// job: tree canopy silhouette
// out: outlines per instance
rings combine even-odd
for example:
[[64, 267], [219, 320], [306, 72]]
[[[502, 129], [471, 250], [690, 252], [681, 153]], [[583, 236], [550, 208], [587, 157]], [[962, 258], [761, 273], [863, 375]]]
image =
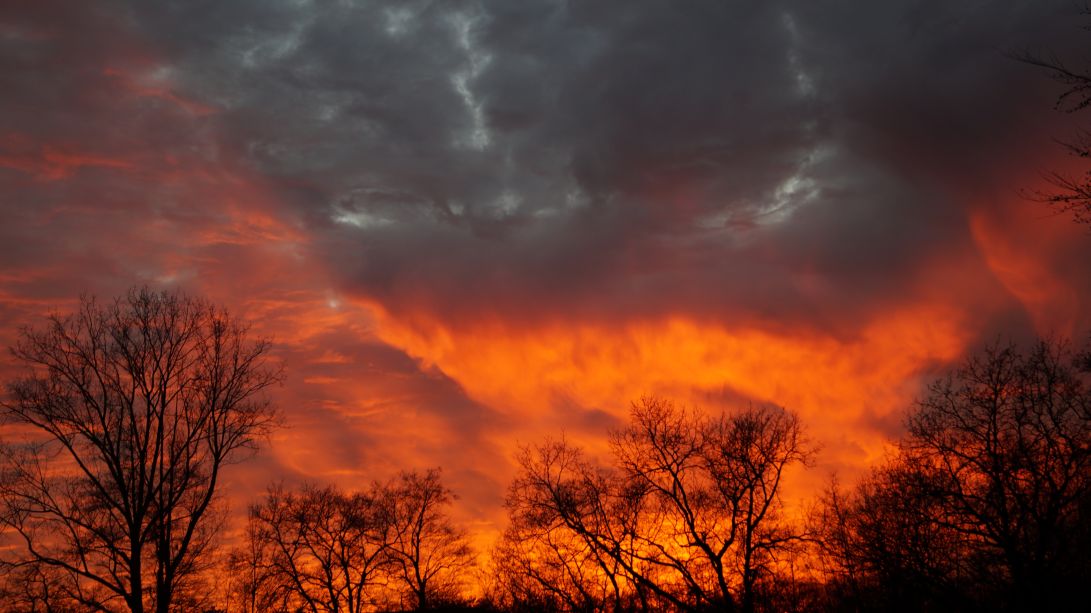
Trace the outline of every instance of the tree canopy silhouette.
[[390, 569], [389, 553], [394, 539], [392, 503], [377, 485], [367, 491], [349, 494], [331, 486], [321, 488], [309, 485], [296, 492], [287, 491], [281, 486], [271, 486], [263, 502], [251, 507], [245, 547], [233, 553], [231, 565], [236, 585], [234, 597], [243, 611], [250, 613], [299, 610], [355, 613], [370, 610], [379, 600], [375, 589], [386, 585], [385, 571]]
[[[1071, 114], [1082, 112], [1091, 106], [1091, 67], [1077, 66], [1053, 53], [1034, 53], [1027, 50], [1011, 54], [1017, 60], [1045, 70], [1049, 76], [1063, 87], [1054, 104], [1055, 110]], [[1045, 177], [1054, 189], [1034, 190], [1029, 194], [1032, 199], [1046, 203], [1060, 213], [1070, 213], [1077, 222], [1091, 224], [1091, 168], [1076, 176], [1061, 171], [1048, 171]], [[1091, 160], [1091, 132], [1077, 127], [1069, 136], [1059, 139], [1063, 147], [1071, 154], [1084, 160]], [[1091, 15], [1091, 9], [1085, 8], [1081, 14], [1085, 16]]]
[[439, 469], [402, 472], [392, 482], [375, 482], [361, 491], [347, 492], [332, 486], [306, 485], [294, 492], [279, 485], [271, 487], [263, 501], [251, 507], [245, 545], [232, 554], [230, 566], [233, 576], [232, 600], [245, 612], [304, 611], [333, 613], [407, 609], [422, 610], [461, 601], [465, 574], [476, 561], [465, 532], [454, 525], [447, 511], [455, 496], [442, 482]]
[[1084, 356], [1063, 342], [1042, 341], [1025, 351], [1013, 345], [997, 345], [967, 359], [955, 372], [931, 385], [927, 395], [908, 416], [908, 431], [890, 465], [877, 471], [847, 498], [835, 491], [827, 500], [824, 518], [826, 551], [857, 590], [887, 592], [878, 602], [900, 601], [909, 608], [1051, 610], [1070, 602], [1091, 578], [1087, 559], [1089, 511], [1091, 504], [1091, 387]]
[[52, 597], [84, 609], [113, 610], [118, 602], [133, 612], [170, 610], [182, 586], [202, 568], [217, 525], [214, 509], [224, 467], [245, 457], [274, 421], [275, 414], [261, 392], [281, 379], [281, 371], [268, 361], [269, 341], [252, 338], [247, 325], [205, 300], [177, 293], [138, 288], [107, 304], [85, 297], [72, 315], [52, 315], [42, 329], [25, 329], [12, 353], [26, 373], [7, 383], [7, 397], [1, 405], [10, 438], [4, 443], [0, 479], [0, 523], [22, 542], [5, 562], [21, 567], [35, 567], [51, 578]]
[[633, 406], [629, 426], [612, 435], [612, 465], [598, 467], [565, 442], [551, 442], [523, 451], [520, 470], [506, 499], [512, 523], [502, 548], [526, 574], [506, 581], [516, 597], [528, 597], [574, 610], [598, 609], [755, 610], [763, 583], [773, 578], [778, 559], [802, 539], [802, 533], [781, 516], [780, 488], [786, 467], [806, 461], [810, 453], [796, 416], [776, 407], [759, 407], [709, 418], [661, 399], [645, 399]]

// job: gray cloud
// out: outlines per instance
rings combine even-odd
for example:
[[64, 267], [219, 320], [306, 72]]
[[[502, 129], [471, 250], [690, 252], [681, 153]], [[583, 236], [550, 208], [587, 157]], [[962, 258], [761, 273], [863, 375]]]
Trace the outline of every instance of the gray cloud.
[[837, 317], [851, 321], [912, 291], [924, 261], [969, 249], [964, 209], [969, 193], [1019, 188], [1005, 183], [1007, 170], [1025, 165], [1026, 143], [1041, 147], [1052, 120], [1045, 111], [1047, 82], [1002, 56], [1004, 51], [1080, 34], [1063, 24], [1064, 3], [886, 3], [864, 7], [843, 3], [667, 2], [239, 3], [208, 7], [179, 2], [133, 8], [139, 27], [165, 52], [184, 91], [223, 110], [215, 119], [224, 147], [277, 185], [315, 232], [314, 254], [338, 269], [343, 287], [397, 306], [426, 304], [455, 318], [492, 308], [514, 317], [534, 317], [536, 312], [660, 312], [677, 306], [744, 316], [807, 300], [796, 280], [803, 268], [829, 285], [824, 326]]
[[[974, 317], [978, 334], [1021, 333], [1032, 327], [1031, 317], [981, 254], [969, 219], [995, 202], [1010, 201], [1058, 151], [1049, 138], [1070, 128], [1069, 119], [1048, 111], [1055, 89], [1042, 75], [1003, 57], [1006, 50], [1050, 45], [1064, 51], [1085, 46], [1067, 0], [1052, 2], [566, 2], [561, 0], [424, 2], [276, 1], [177, 2], [11, 3], [0, 10], [0, 264], [0, 325], [7, 332], [46, 305], [88, 290], [109, 295], [139, 280], [192, 286], [234, 303], [278, 302], [268, 319], [286, 329], [305, 327], [316, 314], [298, 305], [329, 293], [368, 298], [396, 315], [424, 313], [453, 327], [487, 317], [510, 323], [624, 321], [678, 314], [728, 327], [806, 328], [849, 338], [870, 318], [914, 300], [944, 295]], [[414, 441], [420, 456], [445, 464], [464, 486], [501, 477], [480, 467], [505, 464], [499, 442], [514, 419], [473, 399], [449, 376], [376, 339], [372, 331], [331, 327], [281, 349], [297, 379], [283, 395], [300, 430], [336, 466], [357, 466], [395, 457], [404, 413], [447, 429], [443, 438]], [[1076, 313], [1085, 311], [1091, 292], [1089, 242], [1065, 244], [1040, 263], [1068, 285]], [[616, 423], [616, 407], [585, 406], [560, 394], [542, 422], [595, 433]], [[860, 419], [884, 433], [895, 427], [884, 409]], [[494, 504], [498, 484], [475, 485], [474, 504]], [[347, 357], [343, 363], [316, 361], [327, 348]], [[352, 386], [325, 385], [321, 379], [356, 380]], [[723, 403], [744, 397], [724, 389]]]

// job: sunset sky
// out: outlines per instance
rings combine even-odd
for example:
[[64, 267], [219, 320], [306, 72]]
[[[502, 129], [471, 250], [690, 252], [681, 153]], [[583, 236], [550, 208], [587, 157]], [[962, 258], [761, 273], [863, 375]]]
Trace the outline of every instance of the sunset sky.
[[1087, 334], [1091, 297], [1091, 230], [1023, 198], [1049, 170], [1084, 170], [1057, 145], [1082, 119], [1052, 110], [1059, 85], [1006, 55], [1029, 48], [1085, 59], [1087, 33], [1072, 1], [877, 2], [275, 1], [72, 2], [9, 0], [0, 9], [0, 345], [53, 309], [70, 309], [82, 292], [110, 298], [139, 283], [204, 295], [253, 322], [256, 333], [272, 336], [288, 378], [272, 395], [285, 423], [253, 461], [232, 468], [225, 493], [237, 512], [275, 480], [336, 482], [351, 489], [407, 468], [443, 467], [446, 481], [461, 497], [455, 515], [483, 535], [504, 525], [502, 501], [519, 445], [563, 435], [598, 452], [641, 395], [660, 395], [711, 412], [770, 402], [797, 411], [819, 451], [813, 470], [794, 476], [788, 498], [810, 495], [834, 472], [849, 482], [880, 458], [922, 386], [967, 353], [993, 340]]

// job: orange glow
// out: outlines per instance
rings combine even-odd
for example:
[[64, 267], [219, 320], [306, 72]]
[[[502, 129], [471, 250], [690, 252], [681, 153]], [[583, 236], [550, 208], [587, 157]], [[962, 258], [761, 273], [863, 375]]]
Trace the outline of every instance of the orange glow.
[[[757, 329], [732, 330], [721, 325], [702, 323], [680, 316], [608, 326], [579, 323], [520, 329], [496, 321], [455, 330], [435, 321], [410, 326], [377, 307], [380, 338], [437, 367], [460, 383], [473, 399], [518, 417], [520, 432], [506, 434], [501, 446], [512, 450], [515, 437], [527, 443], [571, 428], [559, 398], [624, 419], [630, 402], [642, 395], [661, 395], [709, 410], [729, 409], [747, 401], [775, 403], [799, 412], [812, 438], [824, 448], [822, 463], [829, 467], [853, 471], [878, 459], [886, 448], [888, 432], [880, 431], [887, 419], [899, 423], [898, 412], [910, 405], [919, 388], [918, 375], [928, 367], [959, 357], [969, 337], [958, 310], [941, 306], [921, 305], [878, 316], [852, 338], [845, 339], [814, 333], [780, 333]], [[582, 443], [603, 450], [605, 431], [568, 432]]]
[[125, 171], [135, 169], [132, 161], [76, 151], [67, 147], [43, 146], [38, 153], [0, 155], [0, 166], [32, 175], [38, 180], [47, 181], [55, 181], [67, 178], [80, 168], [101, 168]]
[[1044, 209], [1034, 209], [1021, 202], [1017, 208], [977, 210], [971, 213], [969, 219], [972, 236], [982, 256], [992, 273], [1008, 292], [1021, 304], [1040, 335], [1073, 335], [1079, 322], [1081, 307], [1080, 297], [1073, 280], [1065, 277], [1061, 260], [1065, 246], [1073, 241], [1086, 241], [1086, 235], [1066, 218], [1043, 219]]
[[[10, 102], [0, 140], [0, 184], [7, 206], [0, 230], [0, 385], [19, 365], [5, 349], [50, 312], [68, 312], [85, 293], [106, 301], [139, 284], [205, 297], [250, 324], [286, 376], [267, 398], [283, 419], [254, 456], [224, 472], [229, 550], [247, 511], [271, 483], [317, 482], [355, 491], [409, 469], [443, 468], [444, 481], [459, 497], [450, 512], [486, 555], [509, 519], [503, 501], [517, 469], [518, 448], [564, 437], [594, 461], [609, 462], [611, 430], [626, 426], [632, 402], [651, 395], [712, 414], [768, 402], [797, 413], [815, 454], [813, 466], [788, 468], [781, 489], [788, 514], [796, 519], [835, 476], [847, 488], [888, 456], [924, 386], [990, 341], [1038, 335], [1089, 338], [1091, 229], [1018, 196], [1021, 190], [1051, 192], [1038, 172], [1084, 173], [1087, 162], [1048, 142], [1070, 118], [1050, 116], [1051, 91], [1033, 86], [1031, 70], [998, 55], [991, 32], [1008, 38], [1022, 20], [1005, 11], [980, 32], [944, 26], [950, 19], [886, 18], [857, 41], [830, 11], [701, 11], [701, 19], [744, 22], [747, 37], [729, 36], [713, 21], [673, 39], [689, 11], [657, 17], [560, 8], [494, 12], [487, 6], [393, 10], [288, 3], [272, 11], [135, 8], [108, 11], [89, 3], [24, 2], [26, 18], [0, 22]], [[972, 49], [976, 53], [941, 69], [913, 62]], [[735, 62], [738, 46], [756, 43], [753, 65]], [[932, 79], [891, 80], [888, 65]], [[1024, 6], [1028, 25], [1046, 23]]]

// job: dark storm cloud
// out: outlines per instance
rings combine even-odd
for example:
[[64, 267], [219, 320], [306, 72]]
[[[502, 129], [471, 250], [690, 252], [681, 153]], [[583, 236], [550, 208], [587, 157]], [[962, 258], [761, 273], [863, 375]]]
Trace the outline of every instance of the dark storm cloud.
[[136, 30], [117, 5], [46, 1], [6, 3], [0, 11], [0, 168], [3, 221], [0, 227], [0, 261], [17, 279], [12, 290], [17, 295], [56, 300], [90, 290], [116, 292], [138, 278], [153, 278], [157, 273], [155, 247], [163, 238], [150, 231], [155, 221], [177, 222], [182, 233], [198, 231], [210, 220], [219, 221], [220, 211], [193, 205], [194, 196], [223, 191], [223, 185], [207, 173], [178, 180], [185, 172], [231, 164], [218, 158], [205, 107], [175, 94], [164, 86], [171, 69], [143, 33]]
[[[313, 265], [301, 252], [307, 240], [296, 218], [312, 214], [310, 208], [285, 206], [262, 173], [276, 174], [261, 143], [287, 142], [288, 149], [326, 138], [335, 151], [336, 135], [288, 130], [299, 125], [297, 119], [267, 126], [268, 140], [232, 136], [255, 131], [266, 118], [258, 113], [254, 124], [246, 124], [247, 110], [259, 102], [270, 79], [234, 80], [245, 57], [225, 59], [224, 81], [199, 63], [187, 63], [188, 53], [210, 44], [201, 36], [218, 36], [230, 46], [237, 40], [211, 30], [221, 18], [244, 30], [259, 24], [261, 14], [239, 4], [244, 13], [205, 14], [190, 23], [163, 12], [160, 23], [121, 3], [42, 2], [6, 3], [0, 10], [0, 269], [0, 345], [10, 345], [20, 325], [37, 325], [45, 311], [65, 308], [84, 291], [108, 299], [136, 283], [185, 288], [224, 303], [255, 322], [255, 333], [277, 337], [278, 356], [294, 374], [287, 389], [277, 393], [289, 425], [307, 433], [320, 461], [279, 470], [322, 474], [362, 464], [405, 466], [402, 412], [413, 409], [448, 433], [447, 442], [417, 442], [421, 456], [456, 467], [448, 444], [458, 444], [462, 460], [489, 465], [504, 461], [485, 439], [486, 425], [503, 425], [503, 420], [469, 399], [456, 383], [377, 340], [362, 326], [326, 303], [330, 285], [322, 265]], [[316, 160], [315, 182], [324, 185], [338, 156]], [[269, 23], [291, 23], [270, 6]], [[332, 351], [344, 356], [344, 362], [322, 361], [322, 354]], [[367, 396], [378, 405], [362, 410], [357, 399]], [[328, 220], [329, 211], [313, 210], [314, 219]], [[251, 484], [256, 491], [268, 478], [267, 474]], [[293, 164], [290, 175], [301, 176], [303, 168]], [[291, 440], [278, 449], [290, 451], [298, 441]]]
[[[237, 486], [252, 499], [272, 474], [359, 481], [403, 467], [442, 464], [477, 516], [495, 515], [516, 438], [529, 443], [547, 429], [587, 440], [621, 424], [626, 400], [657, 389], [715, 407], [776, 400], [796, 405], [845, 466], [872, 460], [869, 433], [895, 434], [897, 412], [927, 377], [998, 331], [1015, 335], [1078, 322], [1091, 296], [1088, 243], [1041, 224], [1016, 226], [1018, 192], [1054, 161], [1067, 118], [1049, 112], [1055, 84], [1004, 55], [1020, 48], [1083, 49], [1086, 41], [1069, 2], [818, 2], [477, 0], [370, 2], [304, 0], [39, 2], [0, 4], [0, 345], [49, 306], [88, 291], [109, 297], [138, 282], [185, 287], [227, 303], [276, 340], [290, 379], [277, 398], [290, 426]], [[383, 308], [370, 312], [345, 294]]]
[[[995, 188], [1007, 167], [1022, 165], [1028, 134], [1042, 135], [1047, 83], [1002, 55], [1009, 50], [1080, 35], [1064, 21], [1065, 3], [876, 3], [656, 2], [591, 3], [543, 2], [316, 2], [156, 3], [132, 8], [136, 25], [168, 57], [183, 91], [221, 110], [215, 121], [225, 147], [272, 181], [315, 231], [314, 253], [337, 269], [345, 287], [395, 308], [422, 308], [457, 317], [491, 309], [515, 318], [558, 311], [649, 314], [685, 307], [714, 315], [760, 313], [808, 319], [783, 304], [812, 303], [826, 326], [902, 299], [918, 282], [923, 261], [963, 254], [970, 248], [965, 218], [967, 194]], [[799, 276], [819, 277], [826, 288], [818, 297], [800, 289]]]

